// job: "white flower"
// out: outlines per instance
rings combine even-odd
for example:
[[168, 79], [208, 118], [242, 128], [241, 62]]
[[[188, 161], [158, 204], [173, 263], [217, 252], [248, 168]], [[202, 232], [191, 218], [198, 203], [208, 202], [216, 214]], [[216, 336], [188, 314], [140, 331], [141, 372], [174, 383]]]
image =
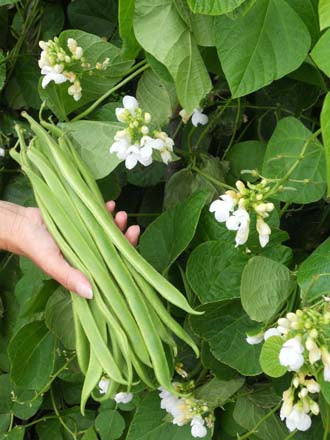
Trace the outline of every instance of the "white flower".
[[117, 155], [118, 159], [125, 160], [127, 156], [129, 147], [131, 146], [131, 140], [126, 131], [127, 130], [121, 130], [116, 133], [116, 134], [114, 138], [115, 141], [110, 148], [110, 153], [117, 153]]
[[99, 390], [100, 393], [102, 394], [106, 394], [108, 390], [109, 386], [109, 380], [103, 379], [101, 380], [100, 380], [98, 384]]
[[271, 233], [271, 230], [268, 224], [264, 221], [262, 217], [258, 217], [257, 220], [256, 224], [256, 228], [259, 234], [259, 240], [261, 247], [265, 247], [269, 241], [269, 237]]
[[45, 75], [42, 81], [42, 88], [44, 88], [45, 89], [50, 82], [53, 81], [57, 84], [65, 83], [68, 79], [65, 75], [57, 71], [58, 69], [54, 68], [57, 66], [52, 67], [50, 66], [44, 65], [41, 70], [41, 75]]
[[68, 89], [68, 94], [73, 97], [75, 101], [79, 101], [82, 95], [81, 93], [82, 89], [79, 81], [76, 80]]
[[214, 212], [215, 218], [218, 222], [224, 222], [228, 220], [230, 216], [230, 214], [233, 210], [235, 205], [236, 205], [236, 199], [235, 199], [231, 196], [227, 194], [225, 194], [220, 196], [220, 198], [212, 202], [209, 208], [209, 212]]
[[153, 148], [159, 151], [163, 162], [167, 165], [171, 160], [172, 159], [172, 155], [174, 143], [173, 139], [168, 136], [167, 133], [160, 131], [162, 132], [156, 132], [155, 136], [157, 136], [153, 145]]
[[185, 111], [187, 110], [183, 109], [179, 112], [179, 114], [181, 118], [183, 123], [186, 125], [190, 118], [190, 115]]
[[286, 341], [281, 348], [279, 356], [280, 364], [287, 367], [289, 371], [297, 371], [301, 368], [304, 363], [304, 357], [302, 353], [304, 352], [304, 348], [301, 343], [298, 337], [294, 337]]
[[117, 119], [121, 122], [126, 122], [127, 118], [127, 114], [128, 112], [133, 116], [135, 112], [139, 105], [138, 102], [135, 97], [134, 97], [127, 95], [123, 98], [123, 108], [116, 108], [115, 110]]
[[304, 431], [308, 430], [311, 426], [311, 417], [297, 404], [295, 404], [292, 410], [288, 416], [286, 416], [286, 425], [290, 432], [294, 431], [295, 430]]
[[307, 349], [309, 352], [309, 360], [311, 364], [313, 364], [321, 359], [321, 351], [317, 345], [311, 337], [308, 337], [305, 344]]
[[247, 240], [249, 235], [250, 217], [248, 212], [243, 208], [239, 208], [230, 216], [226, 222], [226, 227], [230, 230], [237, 231], [235, 239], [236, 243], [236, 247], [245, 244]]
[[279, 328], [269, 328], [264, 334], [264, 339], [265, 341], [269, 338], [273, 336], [281, 336], [281, 332], [277, 329]]
[[0, 148], [0, 157], [4, 157], [5, 155], [5, 149], [4, 148]]
[[133, 394], [131, 393], [123, 392], [119, 392], [121, 393], [117, 393], [114, 397], [114, 399], [118, 404], [121, 403], [126, 404], [130, 402], [133, 398]]
[[207, 429], [204, 425], [204, 419], [199, 415], [195, 415], [192, 419], [190, 425], [191, 423], [191, 433], [193, 437], [198, 438], [202, 438], [206, 436], [207, 434]]
[[323, 372], [324, 379], [325, 381], [330, 382], [330, 367], [329, 365], [325, 365], [324, 370], [324, 374]]
[[206, 125], [208, 122], [208, 117], [206, 114], [202, 113], [202, 109], [198, 108], [197, 108], [193, 110], [192, 117], [192, 124], [196, 127], [199, 125], [197, 124]]
[[315, 380], [311, 379], [310, 380], [306, 380], [305, 383], [307, 389], [309, 393], [319, 393], [320, 391], [320, 386]]
[[264, 337], [264, 336], [263, 332], [262, 332], [255, 335], [247, 335], [246, 339], [247, 343], [251, 345], [255, 345], [261, 343], [263, 341]]

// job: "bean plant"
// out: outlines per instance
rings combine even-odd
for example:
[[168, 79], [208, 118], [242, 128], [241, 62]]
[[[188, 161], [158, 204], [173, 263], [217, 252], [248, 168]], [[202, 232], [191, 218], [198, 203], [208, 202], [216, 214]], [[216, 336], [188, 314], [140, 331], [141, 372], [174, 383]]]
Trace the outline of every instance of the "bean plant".
[[[0, 438], [11, 440], [189, 440], [195, 438], [219, 440], [313, 440], [330, 438], [330, 63], [330, 0], [0, 0], [0, 169], [1, 199], [24, 206], [39, 207], [44, 222], [66, 259], [89, 278], [93, 287], [93, 299], [84, 299], [64, 289], [28, 259], [1, 251], [0, 257]], [[107, 212], [103, 202], [115, 199], [118, 209], [128, 212], [129, 224], [138, 224], [142, 232], [136, 249], [126, 240]]]

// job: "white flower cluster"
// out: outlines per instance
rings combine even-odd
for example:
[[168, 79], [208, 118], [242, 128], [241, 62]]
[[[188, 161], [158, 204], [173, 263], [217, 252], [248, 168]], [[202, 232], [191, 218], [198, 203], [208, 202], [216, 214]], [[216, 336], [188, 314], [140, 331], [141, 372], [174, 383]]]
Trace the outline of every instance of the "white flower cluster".
[[[115, 400], [117, 404], [121, 403], [126, 404], [130, 402], [133, 398], [133, 393], [121, 392], [114, 395], [113, 399]], [[108, 379], [101, 379], [98, 384], [99, 388], [99, 392], [102, 394], [106, 394], [108, 390], [109, 386], [110, 383]]]
[[[53, 80], [57, 84], [61, 84], [68, 81], [72, 84], [68, 88], [68, 93], [76, 101], [80, 101], [82, 94], [82, 87], [77, 72], [72, 71], [77, 69], [77, 63], [80, 68], [86, 68], [90, 70], [91, 66], [86, 61], [83, 56], [84, 52], [82, 47], [80, 47], [75, 39], [69, 37], [67, 40], [66, 48], [61, 47], [59, 39], [55, 36], [54, 40], [40, 41], [39, 45], [42, 50], [38, 63], [41, 70], [41, 74], [44, 76], [42, 82], [42, 87], [46, 88], [49, 83]], [[107, 68], [109, 64], [109, 58], [106, 58], [103, 63], [97, 63], [95, 67], [96, 70], [103, 70]]]
[[153, 152], [157, 150], [162, 160], [166, 165], [171, 161], [172, 157], [174, 142], [165, 132], [156, 130], [155, 129], [152, 133], [148, 125], [151, 121], [151, 114], [142, 111], [136, 98], [127, 95], [123, 99], [123, 108], [116, 108], [116, 116], [119, 121], [124, 123], [128, 126], [126, 128], [117, 132], [114, 138], [115, 142], [110, 146], [110, 153], [116, 153], [118, 158], [125, 161], [125, 165], [128, 170], [133, 168], [139, 163], [145, 166], [151, 165], [153, 158]]
[[191, 121], [194, 126], [196, 127], [200, 124], [201, 125], [206, 125], [208, 122], [208, 116], [202, 112], [203, 110], [199, 108], [195, 108], [192, 113], [191, 115], [187, 113], [185, 109], [182, 109], [179, 113], [182, 119], [182, 123], [187, 124], [191, 116]]
[[235, 241], [237, 246], [245, 244], [248, 240], [250, 228], [250, 216], [249, 211], [254, 210], [257, 215], [256, 226], [259, 236], [259, 240], [261, 247], [265, 247], [269, 241], [269, 237], [271, 233], [271, 229], [264, 219], [268, 217], [270, 212], [274, 209], [274, 204], [264, 200], [264, 195], [270, 189], [267, 186], [267, 181], [263, 180], [260, 184], [254, 185], [247, 183], [248, 187], [241, 181], [236, 182], [237, 191], [231, 190], [227, 191], [211, 204], [209, 210], [214, 213], [215, 219], [219, 222], [225, 222], [227, 229], [236, 231]]
[[283, 392], [283, 397], [282, 395], [283, 402], [280, 413], [281, 420], [285, 420], [287, 428], [292, 432], [296, 430], [305, 431], [311, 427], [312, 422], [311, 415], [318, 415], [320, 410], [318, 403], [309, 394], [316, 394], [320, 392], [320, 385], [312, 378], [307, 378], [304, 374], [300, 373], [295, 375], [289, 388]]
[[330, 383], [330, 355], [329, 351], [330, 341], [328, 328], [330, 323], [330, 316], [329, 303], [325, 301], [321, 305], [296, 311], [296, 313], [289, 312], [277, 321], [278, 326], [268, 329], [265, 333], [261, 332], [253, 335], [248, 335], [246, 339], [249, 344], [257, 344], [273, 336], [280, 336], [284, 341], [279, 353], [279, 363], [290, 371], [296, 372], [291, 387], [283, 393], [283, 403], [280, 416], [282, 420], [286, 419], [286, 425], [290, 431], [298, 430], [305, 431], [311, 426], [311, 414], [317, 415], [319, 411], [318, 404], [308, 395], [319, 393], [320, 387], [314, 378], [323, 372], [323, 380]]
[[[204, 417], [202, 416], [209, 411], [207, 404], [192, 397], [187, 398], [183, 397], [178, 397], [172, 394], [163, 388], [159, 388], [161, 401], [161, 408], [166, 410], [173, 418], [173, 424], [180, 426], [190, 423], [192, 436], [196, 438], [204, 438], [207, 434], [207, 427], [212, 427], [212, 416]], [[181, 384], [173, 383], [173, 386], [179, 390]]]

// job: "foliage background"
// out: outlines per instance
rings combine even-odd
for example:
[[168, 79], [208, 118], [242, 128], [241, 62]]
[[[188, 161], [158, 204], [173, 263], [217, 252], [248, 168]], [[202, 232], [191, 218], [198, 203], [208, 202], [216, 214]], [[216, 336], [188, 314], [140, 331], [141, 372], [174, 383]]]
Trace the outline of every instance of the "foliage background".
[[[289, 374], [275, 380], [263, 374], [259, 361], [260, 347], [246, 344], [245, 333], [263, 323], [270, 323], [287, 310], [295, 310], [303, 302], [308, 304], [329, 293], [328, 280], [330, 271], [329, 206], [326, 194], [327, 177], [326, 162], [330, 139], [330, 100], [326, 96], [329, 86], [330, 8], [325, 0], [135, 0], [124, 0], [26, 1], [0, 0], [0, 146], [7, 151], [1, 162], [1, 198], [25, 206], [36, 205], [27, 180], [6, 154], [16, 141], [14, 129], [23, 108], [37, 116], [42, 102], [68, 130], [84, 159], [90, 165], [106, 199], [116, 199], [118, 208], [128, 211], [130, 223], [137, 223], [144, 229], [139, 246], [141, 254], [184, 292], [192, 304], [206, 311], [203, 316], [188, 319], [173, 308], [172, 313], [194, 334], [203, 351], [199, 361], [183, 346], [178, 358], [198, 385], [197, 394], [215, 408], [216, 421], [212, 439], [230, 439], [238, 437], [265, 440], [286, 439], [289, 433], [273, 409], [280, 401], [282, 392], [289, 384]], [[174, 426], [160, 408], [158, 395], [141, 389], [131, 404], [118, 406], [111, 400], [98, 404], [90, 400], [86, 417], [80, 416], [79, 407], [82, 378], [74, 356], [74, 338], [69, 295], [24, 258], [3, 254], [1, 259], [0, 410], [0, 434], [7, 439], [68, 439], [187, 440], [191, 438], [190, 428]], [[276, 196], [276, 210], [271, 217], [272, 234], [270, 243], [264, 250], [259, 247], [256, 233], [252, 234], [247, 245], [251, 252], [233, 246], [233, 235], [208, 212], [209, 202], [222, 192], [222, 181], [232, 185], [241, 176], [241, 171], [256, 169], [265, 177], [283, 179], [294, 164], [294, 170], [285, 181], [286, 189]], [[147, 168], [139, 167], [129, 172], [107, 153], [119, 125], [113, 112], [124, 94], [136, 95], [142, 107], [175, 138], [178, 159], [169, 166], [156, 162]], [[76, 104], [67, 94], [65, 88], [52, 83], [45, 89], [40, 88], [39, 54], [38, 41], [52, 38], [66, 29], [75, 29], [63, 33], [90, 43], [90, 56], [98, 61], [100, 40], [81, 31], [101, 37], [112, 44], [105, 46], [111, 60], [110, 75], [98, 78], [85, 78], [83, 99]], [[321, 402], [321, 416], [314, 417], [311, 431], [295, 434], [292, 439], [325, 439], [330, 423], [330, 391], [324, 387]], [[83, 120], [72, 122], [87, 106], [134, 70], [134, 62], [147, 61], [150, 67], [112, 95]], [[177, 114], [181, 106], [190, 112], [201, 104], [211, 120], [206, 127], [183, 126]], [[242, 272], [248, 262], [262, 268], [258, 287]], [[285, 274], [278, 289], [275, 271], [279, 266]], [[304, 147], [307, 141], [321, 126], [323, 134]], [[254, 181], [253, 175], [244, 174], [242, 178]], [[269, 290], [274, 294], [269, 305]], [[311, 280], [321, 274], [311, 286]]]

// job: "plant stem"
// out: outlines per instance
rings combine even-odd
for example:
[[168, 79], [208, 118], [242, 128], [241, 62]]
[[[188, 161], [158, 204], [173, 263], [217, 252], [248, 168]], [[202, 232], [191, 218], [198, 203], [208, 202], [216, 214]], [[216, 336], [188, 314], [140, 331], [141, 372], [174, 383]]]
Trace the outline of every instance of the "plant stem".
[[67, 426], [59, 412], [54, 398], [54, 394], [52, 388], [50, 390], [50, 394], [53, 407], [55, 413], [59, 421], [66, 431], [71, 435], [74, 440], [77, 440], [77, 437], [75, 433], [71, 431], [71, 429]]
[[305, 142], [298, 158], [292, 165], [287, 172], [283, 178], [279, 179], [279, 180], [275, 186], [266, 194], [264, 195], [265, 199], [270, 197], [277, 192], [282, 185], [287, 181], [293, 172], [302, 160], [304, 159], [304, 155], [310, 143], [321, 133], [321, 129], [319, 129], [309, 137]]
[[172, 138], [174, 141], [177, 136], [183, 124], [182, 118], [176, 128], [172, 137]]
[[84, 111], [72, 119], [71, 122], [74, 122], [79, 120], [85, 117], [90, 114], [94, 109], [108, 97], [113, 93], [119, 89], [130, 81], [141, 73], [149, 68], [149, 64], [147, 64], [142, 66], [142, 67], [135, 71], [127, 77], [112, 88], [105, 93], [98, 99], [89, 107]]
[[205, 173], [195, 166], [193, 166], [192, 169], [193, 170], [211, 182], [220, 187], [223, 188], [231, 190], [235, 190], [236, 189], [229, 185], [228, 185], [209, 175]]
[[230, 141], [223, 154], [222, 159], [223, 160], [224, 160], [233, 143], [235, 139], [238, 127], [238, 125], [240, 117], [241, 109], [240, 100], [238, 97], [237, 106], [237, 111], [236, 115], [234, 128]]
[[298, 430], [295, 430], [292, 432], [287, 436], [286, 436], [284, 440], [288, 440], [292, 438], [296, 435], [297, 431]]
[[258, 421], [253, 429], [243, 435], [238, 437], [238, 440], [242, 440], [246, 439], [255, 433], [260, 426], [272, 415], [279, 409], [282, 403], [281, 401], [279, 404], [274, 407], [274, 408]]
[[38, 423], [44, 422], [48, 420], [54, 419], [58, 419], [59, 418], [55, 415], [51, 415], [49, 416], [45, 416], [35, 420], [34, 421], [24, 425], [22, 425], [22, 428], [26, 429]]

